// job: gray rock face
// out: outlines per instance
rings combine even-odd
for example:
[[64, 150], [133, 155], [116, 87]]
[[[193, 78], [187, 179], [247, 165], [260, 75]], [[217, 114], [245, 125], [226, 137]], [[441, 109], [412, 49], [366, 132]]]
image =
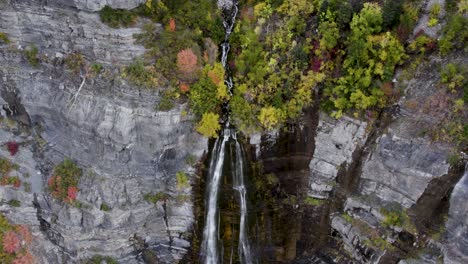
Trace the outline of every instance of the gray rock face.
[[[51, 1], [46, 4], [35, 1], [11, 1], [9, 5], [1, 6], [0, 31], [7, 33], [12, 43], [10, 47], [0, 47], [0, 91], [5, 103], [21, 106], [26, 112], [26, 122], [34, 126], [33, 130], [43, 145], [33, 153], [22, 148], [14, 159], [24, 171], [30, 173], [33, 192], [37, 193], [37, 209], [32, 206], [33, 196], [29, 194], [15, 198], [30, 206], [24, 209], [8, 208], [7, 217], [17, 223], [20, 215], [28, 213], [27, 223], [37, 227], [37, 235], [47, 242], [37, 244], [35, 252], [43, 263], [73, 263], [96, 254], [111, 255], [123, 263], [138, 263], [133, 240], [135, 236], [143, 239], [149, 248], [154, 249], [162, 263], [174, 263], [183, 256], [190, 245], [187, 235], [194, 220], [189, 188], [177, 189], [176, 172], [183, 171], [191, 177], [195, 171], [186, 161], [189, 156], [200, 158], [207, 148], [207, 140], [194, 132], [191, 117], [181, 114], [187, 105], [179, 105], [168, 112], [158, 112], [153, 109], [160, 99], [158, 90], [141, 90], [122, 80], [116, 62], [125, 64], [146, 51], [142, 46], [134, 45], [133, 34], [139, 32], [138, 28], [122, 29], [111, 29], [101, 23], [97, 14], [87, 12], [97, 10], [106, 4], [119, 8], [131, 8], [145, 1]], [[78, 199], [83, 206], [79, 208], [54, 201], [46, 193], [43, 184], [50, 175], [51, 168], [67, 157], [71, 158], [84, 168], [84, 175], [80, 181]], [[98, 62], [104, 64], [105, 71], [95, 76], [77, 76], [66, 69], [62, 59], [72, 52], [82, 53], [87, 63]], [[21, 49], [32, 44], [38, 47], [41, 66], [36, 68], [30, 66], [23, 58]], [[153, 204], [144, 200], [144, 194], [166, 193], [167, 200]], [[0, 138], [2, 142], [14, 139], [12, 135], [0, 130]], [[0, 191], [10, 200], [11, 192], [0, 186]], [[83, 87], [76, 100], [72, 99], [83, 81]], [[5, 94], [17, 94], [14, 100], [6, 99]], [[46, 229], [45, 234], [39, 234], [39, 225]], [[0, 155], [7, 155], [6, 150], [1, 150]], [[103, 210], [103, 205], [109, 209]]]
[[351, 253], [354, 259], [355, 259], [361, 263], [379, 263], [379, 259], [382, 257], [382, 252], [378, 252], [373, 250], [365, 245], [364, 241], [369, 239], [350, 223], [346, 221], [346, 220], [339, 216], [334, 216], [331, 220], [331, 224], [332, 228], [342, 234], [342, 241], [343, 239], [345, 249]]
[[367, 136], [365, 131], [367, 123], [347, 117], [338, 120], [328, 117], [323, 112], [320, 116], [319, 124], [317, 130], [315, 149], [314, 155], [309, 165], [311, 173], [309, 191], [310, 196], [317, 198], [325, 199], [329, 197], [329, 193], [336, 184], [336, 178], [340, 168], [344, 169], [348, 167], [352, 160], [353, 153], [358, 147], [362, 147]]
[[234, 4], [234, 1], [232, 0], [217, 0], [218, 7], [221, 9], [226, 9], [228, 10], [232, 8]]
[[463, 177], [457, 184], [454, 189], [451, 196], [450, 203], [449, 218], [446, 224], [446, 234], [448, 238], [445, 246], [444, 263], [468, 263], [468, 205], [467, 201], [468, 197], [468, 169], [465, 167], [465, 172]]
[[74, 0], [74, 4], [78, 9], [90, 11], [98, 11], [104, 7], [104, 6], [108, 5], [113, 8], [128, 9], [132, 9], [146, 2], [146, 0]]
[[416, 202], [421, 196], [432, 178], [442, 176], [448, 173], [449, 164], [445, 161], [449, 153], [445, 150], [436, 148], [427, 141], [414, 139], [405, 139], [385, 134], [379, 140], [377, 148], [365, 163], [361, 178], [361, 192], [365, 195], [375, 195], [383, 200], [396, 202], [408, 208]]
[[133, 35], [141, 31], [137, 28], [113, 29], [102, 23], [97, 13], [81, 12], [62, 5], [43, 5], [35, 1], [14, 1], [9, 5], [1, 7], [0, 31], [8, 34], [9, 39], [13, 42], [12, 46], [20, 50], [32, 45], [37, 46], [41, 54], [47, 59], [52, 60], [56, 57], [63, 57], [70, 53], [75, 52], [83, 54], [88, 61], [110, 64], [117, 62], [122, 63], [129, 62], [135, 57], [142, 55], [145, 51], [143, 47], [134, 44]]
[[[344, 208], [356, 221], [360, 221], [373, 230], [381, 230], [380, 234], [387, 233], [384, 238], [392, 244], [396, 233], [407, 232], [415, 234], [412, 226], [392, 227], [385, 226], [386, 216], [382, 213], [382, 209], [389, 209], [411, 214], [419, 225], [423, 220], [430, 221], [432, 215], [440, 214], [438, 206], [444, 198], [458, 176], [450, 170], [450, 165], [447, 161], [453, 146], [445, 142], [435, 142], [427, 135], [427, 131], [433, 131], [447, 115], [447, 106], [439, 100], [445, 98], [438, 86], [439, 80], [439, 72], [433, 65], [444, 64], [448, 62], [437, 57], [431, 57], [429, 63], [420, 65], [416, 72], [414, 77], [409, 80], [396, 79], [396, 87], [401, 86], [405, 88], [405, 96], [399, 101], [399, 111], [393, 116], [393, 120], [382, 129], [382, 133], [368, 147], [368, 154], [359, 158], [362, 165], [359, 172], [359, 183], [356, 190], [347, 195]], [[445, 263], [465, 263], [467, 254], [466, 249], [466, 207], [460, 203], [466, 200], [465, 191], [459, 191], [466, 187], [464, 181], [460, 181], [450, 201], [451, 206], [447, 224], [447, 240], [435, 242], [436, 252], [442, 250], [445, 254]], [[332, 228], [338, 232], [340, 238], [344, 241], [353, 257], [358, 260], [366, 258], [360, 247], [349, 241], [349, 230], [344, 229], [332, 221]], [[424, 252], [419, 255], [419, 263], [429, 263], [438, 257]], [[385, 255], [379, 260], [373, 260], [372, 263], [386, 263], [386, 257], [391, 258], [395, 256]], [[418, 251], [416, 244], [406, 246], [405, 250]], [[464, 64], [463, 58], [458, 57], [450, 60], [456, 63]], [[425, 239], [414, 235], [414, 240], [420, 241]], [[409, 260], [404, 260], [408, 263], [414, 263]], [[320, 151], [320, 141], [317, 146]], [[425, 245], [432, 243], [425, 241]]]

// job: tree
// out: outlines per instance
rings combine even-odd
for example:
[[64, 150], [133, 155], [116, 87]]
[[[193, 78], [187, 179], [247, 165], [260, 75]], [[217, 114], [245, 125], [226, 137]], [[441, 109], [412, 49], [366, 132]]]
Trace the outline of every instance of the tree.
[[325, 50], [330, 50], [336, 46], [338, 42], [338, 40], [340, 36], [338, 26], [336, 22], [335, 23], [335, 18], [331, 11], [327, 9], [327, 11], [323, 16], [322, 21], [319, 26], [319, 32], [321, 36], [320, 43], [320, 48], [322, 51]]
[[208, 113], [204, 113], [201, 120], [198, 124], [196, 130], [200, 133], [206, 137], [211, 137], [215, 138], [218, 137], [218, 132], [221, 128], [220, 124], [219, 123], [219, 115], [211, 112], [206, 112]]
[[193, 50], [189, 48], [181, 51], [177, 54], [177, 66], [180, 71], [185, 74], [190, 74], [194, 73], [197, 68], [197, 59], [198, 61], [196, 54], [192, 51]]
[[274, 107], [268, 106], [270, 107], [264, 107], [260, 110], [259, 119], [260, 122], [265, 129], [269, 129], [270, 130], [276, 127], [279, 123], [283, 121], [283, 114], [282, 114], [281, 110]]

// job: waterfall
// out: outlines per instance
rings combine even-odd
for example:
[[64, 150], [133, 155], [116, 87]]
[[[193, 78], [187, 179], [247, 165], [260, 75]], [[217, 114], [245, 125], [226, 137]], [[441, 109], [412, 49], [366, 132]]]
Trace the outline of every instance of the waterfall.
[[[225, 103], [225, 122], [223, 126], [222, 136], [217, 139], [214, 145], [210, 162], [207, 180], [208, 181], [206, 195], [206, 214], [202, 245], [202, 262], [208, 264], [215, 264], [222, 263], [223, 259], [220, 252], [219, 223], [220, 214], [218, 204], [219, 193], [225, 160], [225, 155], [227, 146], [233, 143], [235, 155], [232, 158], [231, 168], [233, 183], [233, 188], [237, 192], [239, 200], [240, 214], [238, 251], [239, 259], [241, 263], [249, 264], [253, 263], [247, 233], [247, 213], [248, 215], [246, 189], [244, 177], [244, 157], [241, 146], [237, 140], [236, 132], [230, 127], [229, 120], [229, 105]], [[229, 37], [234, 27], [235, 21], [238, 11], [237, 3], [233, 1], [228, 4], [225, 1], [219, 6], [223, 8], [224, 20], [223, 25], [225, 29], [225, 40], [221, 45], [222, 53], [221, 62], [226, 71], [225, 82], [232, 96], [233, 80], [227, 64], [227, 58], [230, 50]]]
[[218, 242], [219, 237], [218, 226], [218, 195], [224, 162], [225, 148], [226, 142], [230, 139], [229, 129], [225, 129], [223, 137], [216, 140], [210, 165], [208, 178], [209, 182], [207, 194], [208, 197], [206, 218], [203, 236], [202, 250], [205, 254], [205, 263], [212, 263], [214, 264], [219, 263]]
[[241, 263], [252, 263], [252, 259], [246, 230], [247, 202], [246, 195], [246, 188], [244, 182], [244, 168], [242, 151], [240, 145], [237, 140], [235, 141], [236, 163], [234, 177], [234, 189], [239, 193], [240, 203], [240, 217], [239, 240], [239, 244], [238, 253], [241, 259]]

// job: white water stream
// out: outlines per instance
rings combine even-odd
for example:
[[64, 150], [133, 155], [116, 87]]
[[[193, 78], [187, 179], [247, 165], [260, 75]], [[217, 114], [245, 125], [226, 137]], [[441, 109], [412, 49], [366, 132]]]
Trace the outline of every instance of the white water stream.
[[[205, 226], [203, 231], [202, 252], [202, 261], [206, 264], [221, 264], [223, 260], [219, 234], [219, 222], [220, 218], [218, 202], [226, 150], [230, 144], [234, 144], [235, 155], [232, 155], [231, 169], [233, 180], [233, 187], [239, 195], [240, 219], [239, 227], [238, 252], [240, 263], [247, 264], [253, 263], [247, 233], [247, 216], [248, 212], [247, 205], [246, 187], [244, 183], [244, 156], [240, 145], [237, 140], [236, 133], [233, 129], [229, 127], [229, 115], [223, 127], [222, 136], [217, 139], [214, 146], [210, 163], [206, 196], [206, 211]], [[227, 61], [230, 46], [228, 41], [233, 29], [238, 11], [237, 3], [233, 2], [230, 10], [224, 10], [225, 14], [225, 19], [223, 23], [225, 30], [225, 41], [221, 44], [222, 52], [221, 62], [226, 71], [225, 82], [229, 89], [229, 92], [232, 96], [233, 83], [232, 76], [230, 76]], [[226, 104], [226, 112], [229, 113], [229, 106]]]

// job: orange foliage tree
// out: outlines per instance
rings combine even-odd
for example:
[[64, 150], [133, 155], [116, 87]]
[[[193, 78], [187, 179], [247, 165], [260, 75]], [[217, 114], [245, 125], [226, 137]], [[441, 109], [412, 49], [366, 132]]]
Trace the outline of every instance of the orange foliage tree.
[[185, 74], [190, 74], [194, 73], [197, 68], [198, 59], [196, 55], [192, 50], [192, 49], [188, 48], [181, 51], [177, 54], [177, 66], [179, 70], [180, 71]]

